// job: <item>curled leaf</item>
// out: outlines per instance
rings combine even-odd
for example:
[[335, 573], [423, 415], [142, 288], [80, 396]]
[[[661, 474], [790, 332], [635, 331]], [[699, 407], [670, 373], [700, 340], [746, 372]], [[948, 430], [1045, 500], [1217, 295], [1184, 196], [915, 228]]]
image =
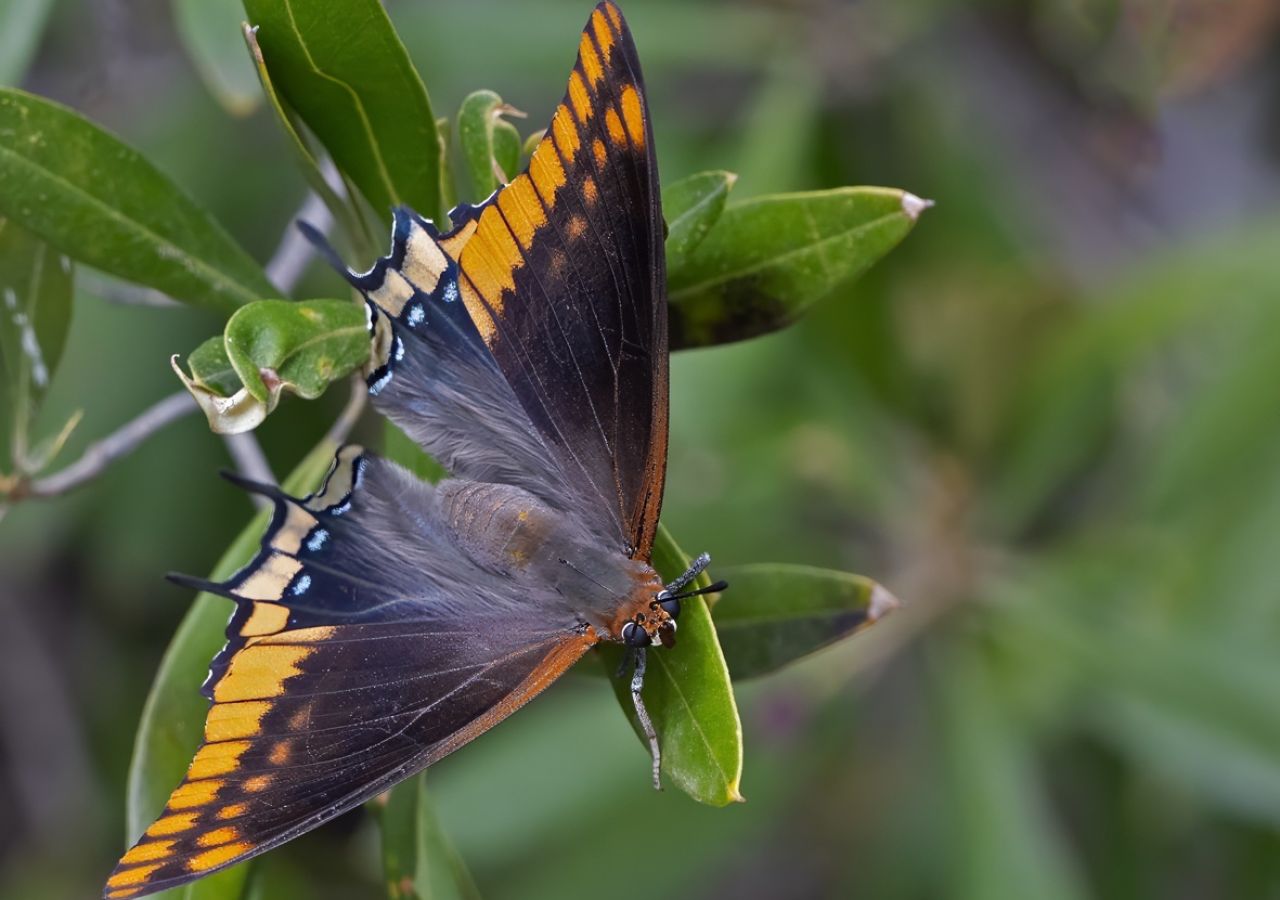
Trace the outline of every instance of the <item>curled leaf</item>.
[[517, 129], [504, 116], [513, 115], [521, 117], [525, 115], [504, 103], [499, 95], [490, 90], [479, 90], [471, 94], [463, 101], [458, 114], [458, 136], [462, 151], [462, 161], [470, 183], [472, 202], [478, 202], [515, 176], [519, 170], [522, 142]]
[[187, 358], [188, 375], [173, 359], [172, 367], [204, 411], [214, 433], [233, 434], [255, 429], [276, 407], [284, 390], [309, 400], [319, 396], [331, 382], [344, 378], [366, 361], [369, 351], [369, 340], [362, 310], [355, 304], [339, 300], [290, 301], [270, 300], [251, 303], [230, 318], [223, 337], [207, 340]]
[[732, 342], [776, 331], [797, 319], [810, 305], [861, 274], [893, 248], [909, 233], [922, 211], [932, 204], [904, 191], [880, 188], [841, 188], [835, 190], [767, 196], [728, 206], [703, 240], [669, 273], [670, 329], [673, 350]]
[[713, 617], [729, 670], [734, 680], [764, 675], [868, 627], [899, 605], [897, 599], [882, 586], [868, 578], [843, 572], [798, 565], [767, 563], [731, 567], [719, 572], [731, 586], [714, 608]]

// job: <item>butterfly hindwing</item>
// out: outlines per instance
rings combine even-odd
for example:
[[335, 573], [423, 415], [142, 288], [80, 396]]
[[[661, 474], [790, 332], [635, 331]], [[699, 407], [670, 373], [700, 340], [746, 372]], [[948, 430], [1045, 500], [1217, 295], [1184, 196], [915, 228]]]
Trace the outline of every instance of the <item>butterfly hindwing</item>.
[[597, 637], [534, 585], [482, 568], [445, 532], [434, 489], [393, 464], [349, 447], [340, 451], [324, 487], [309, 498], [293, 499], [270, 487], [248, 485], [271, 496], [276, 510], [256, 558], [228, 582], [195, 584], [237, 600], [226, 647], [214, 661], [204, 691], [212, 701], [202, 743], [182, 784], [173, 792], [162, 815], [123, 858], [107, 884], [107, 898], [124, 898], [179, 885], [273, 847], [357, 805], [472, 739], [531, 699], [591, 647]]

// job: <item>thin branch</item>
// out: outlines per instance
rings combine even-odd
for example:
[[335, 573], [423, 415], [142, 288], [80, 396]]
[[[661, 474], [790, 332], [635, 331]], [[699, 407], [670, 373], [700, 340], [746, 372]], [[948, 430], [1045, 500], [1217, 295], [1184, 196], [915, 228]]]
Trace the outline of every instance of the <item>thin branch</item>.
[[97, 477], [115, 460], [131, 452], [152, 435], [173, 422], [199, 409], [189, 392], [183, 390], [166, 397], [109, 436], [90, 445], [76, 462], [49, 476], [16, 485], [7, 499], [16, 500], [31, 497], [49, 497], [62, 495]]
[[347, 403], [342, 412], [327, 433], [327, 438], [335, 444], [340, 445], [344, 443], [361, 415], [367, 402], [368, 390], [364, 378], [357, 374], [351, 377], [351, 392]]
[[276, 250], [266, 267], [267, 278], [286, 295], [292, 292], [314, 256], [313, 249], [293, 223], [298, 220], [307, 221], [323, 234], [327, 235], [333, 224], [333, 216], [324, 202], [315, 192], [309, 192], [302, 205], [290, 219]]
[[[277, 483], [267, 458], [255, 436], [250, 431], [238, 434], [224, 435], [224, 442], [239, 475], [245, 478], [267, 484]], [[258, 493], [250, 493], [249, 498], [256, 508], [262, 509], [272, 506], [272, 500]]]

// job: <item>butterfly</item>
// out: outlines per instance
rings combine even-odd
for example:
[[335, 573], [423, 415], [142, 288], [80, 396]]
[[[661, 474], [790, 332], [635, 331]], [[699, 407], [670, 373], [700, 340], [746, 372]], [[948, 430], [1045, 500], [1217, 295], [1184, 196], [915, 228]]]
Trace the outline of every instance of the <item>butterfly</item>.
[[647, 646], [673, 644], [681, 600], [698, 592], [684, 590], [709, 563], [705, 553], [677, 580], [665, 584], [650, 564], [664, 489], [668, 425], [668, 347], [662, 214], [650, 118], [634, 43], [616, 5], [597, 5], [582, 35], [568, 89], [524, 171], [482, 203], [455, 208], [447, 234], [406, 208], [394, 210], [392, 248], [365, 273], [352, 273], [313, 230], [310, 236], [364, 297], [372, 352], [365, 373], [373, 405], [447, 468], [450, 477], [433, 486], [357, 445], [340, 449], [321, 489], [302, 499], [231, 475], [231, 480], [268, 498], [275, 511], [255, 559], [225, 583], [179, 576], [175, 581], [235, 600], [225, 646], [213, 661], [202, 691], [211, 702], [201, 746], [161, 815], [121, 860], [106, 884], [105, 897], [117, 900], [175, 887], [266, 851], [342, 814], [461, 747], [530, 701], [600, 641], [621, 642], [633, 655], [632, 695], [652, 752], [654, 784], [659, 784], [659, 744], [640, 697]]

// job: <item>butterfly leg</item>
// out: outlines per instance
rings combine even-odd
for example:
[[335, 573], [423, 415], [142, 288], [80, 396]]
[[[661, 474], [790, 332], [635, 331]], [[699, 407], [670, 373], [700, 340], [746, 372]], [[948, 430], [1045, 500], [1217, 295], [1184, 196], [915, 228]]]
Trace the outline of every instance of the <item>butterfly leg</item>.
[[649, 745], [652, 759], [652, 773], [655, 790], [661, 790], [661, 753], [657, 735], [642, 698], [642, 691], [646, 666], [646, 650], [642, 648], [634, 648], [635, 666], [631, 681], [630, 688], [637, 717]]

